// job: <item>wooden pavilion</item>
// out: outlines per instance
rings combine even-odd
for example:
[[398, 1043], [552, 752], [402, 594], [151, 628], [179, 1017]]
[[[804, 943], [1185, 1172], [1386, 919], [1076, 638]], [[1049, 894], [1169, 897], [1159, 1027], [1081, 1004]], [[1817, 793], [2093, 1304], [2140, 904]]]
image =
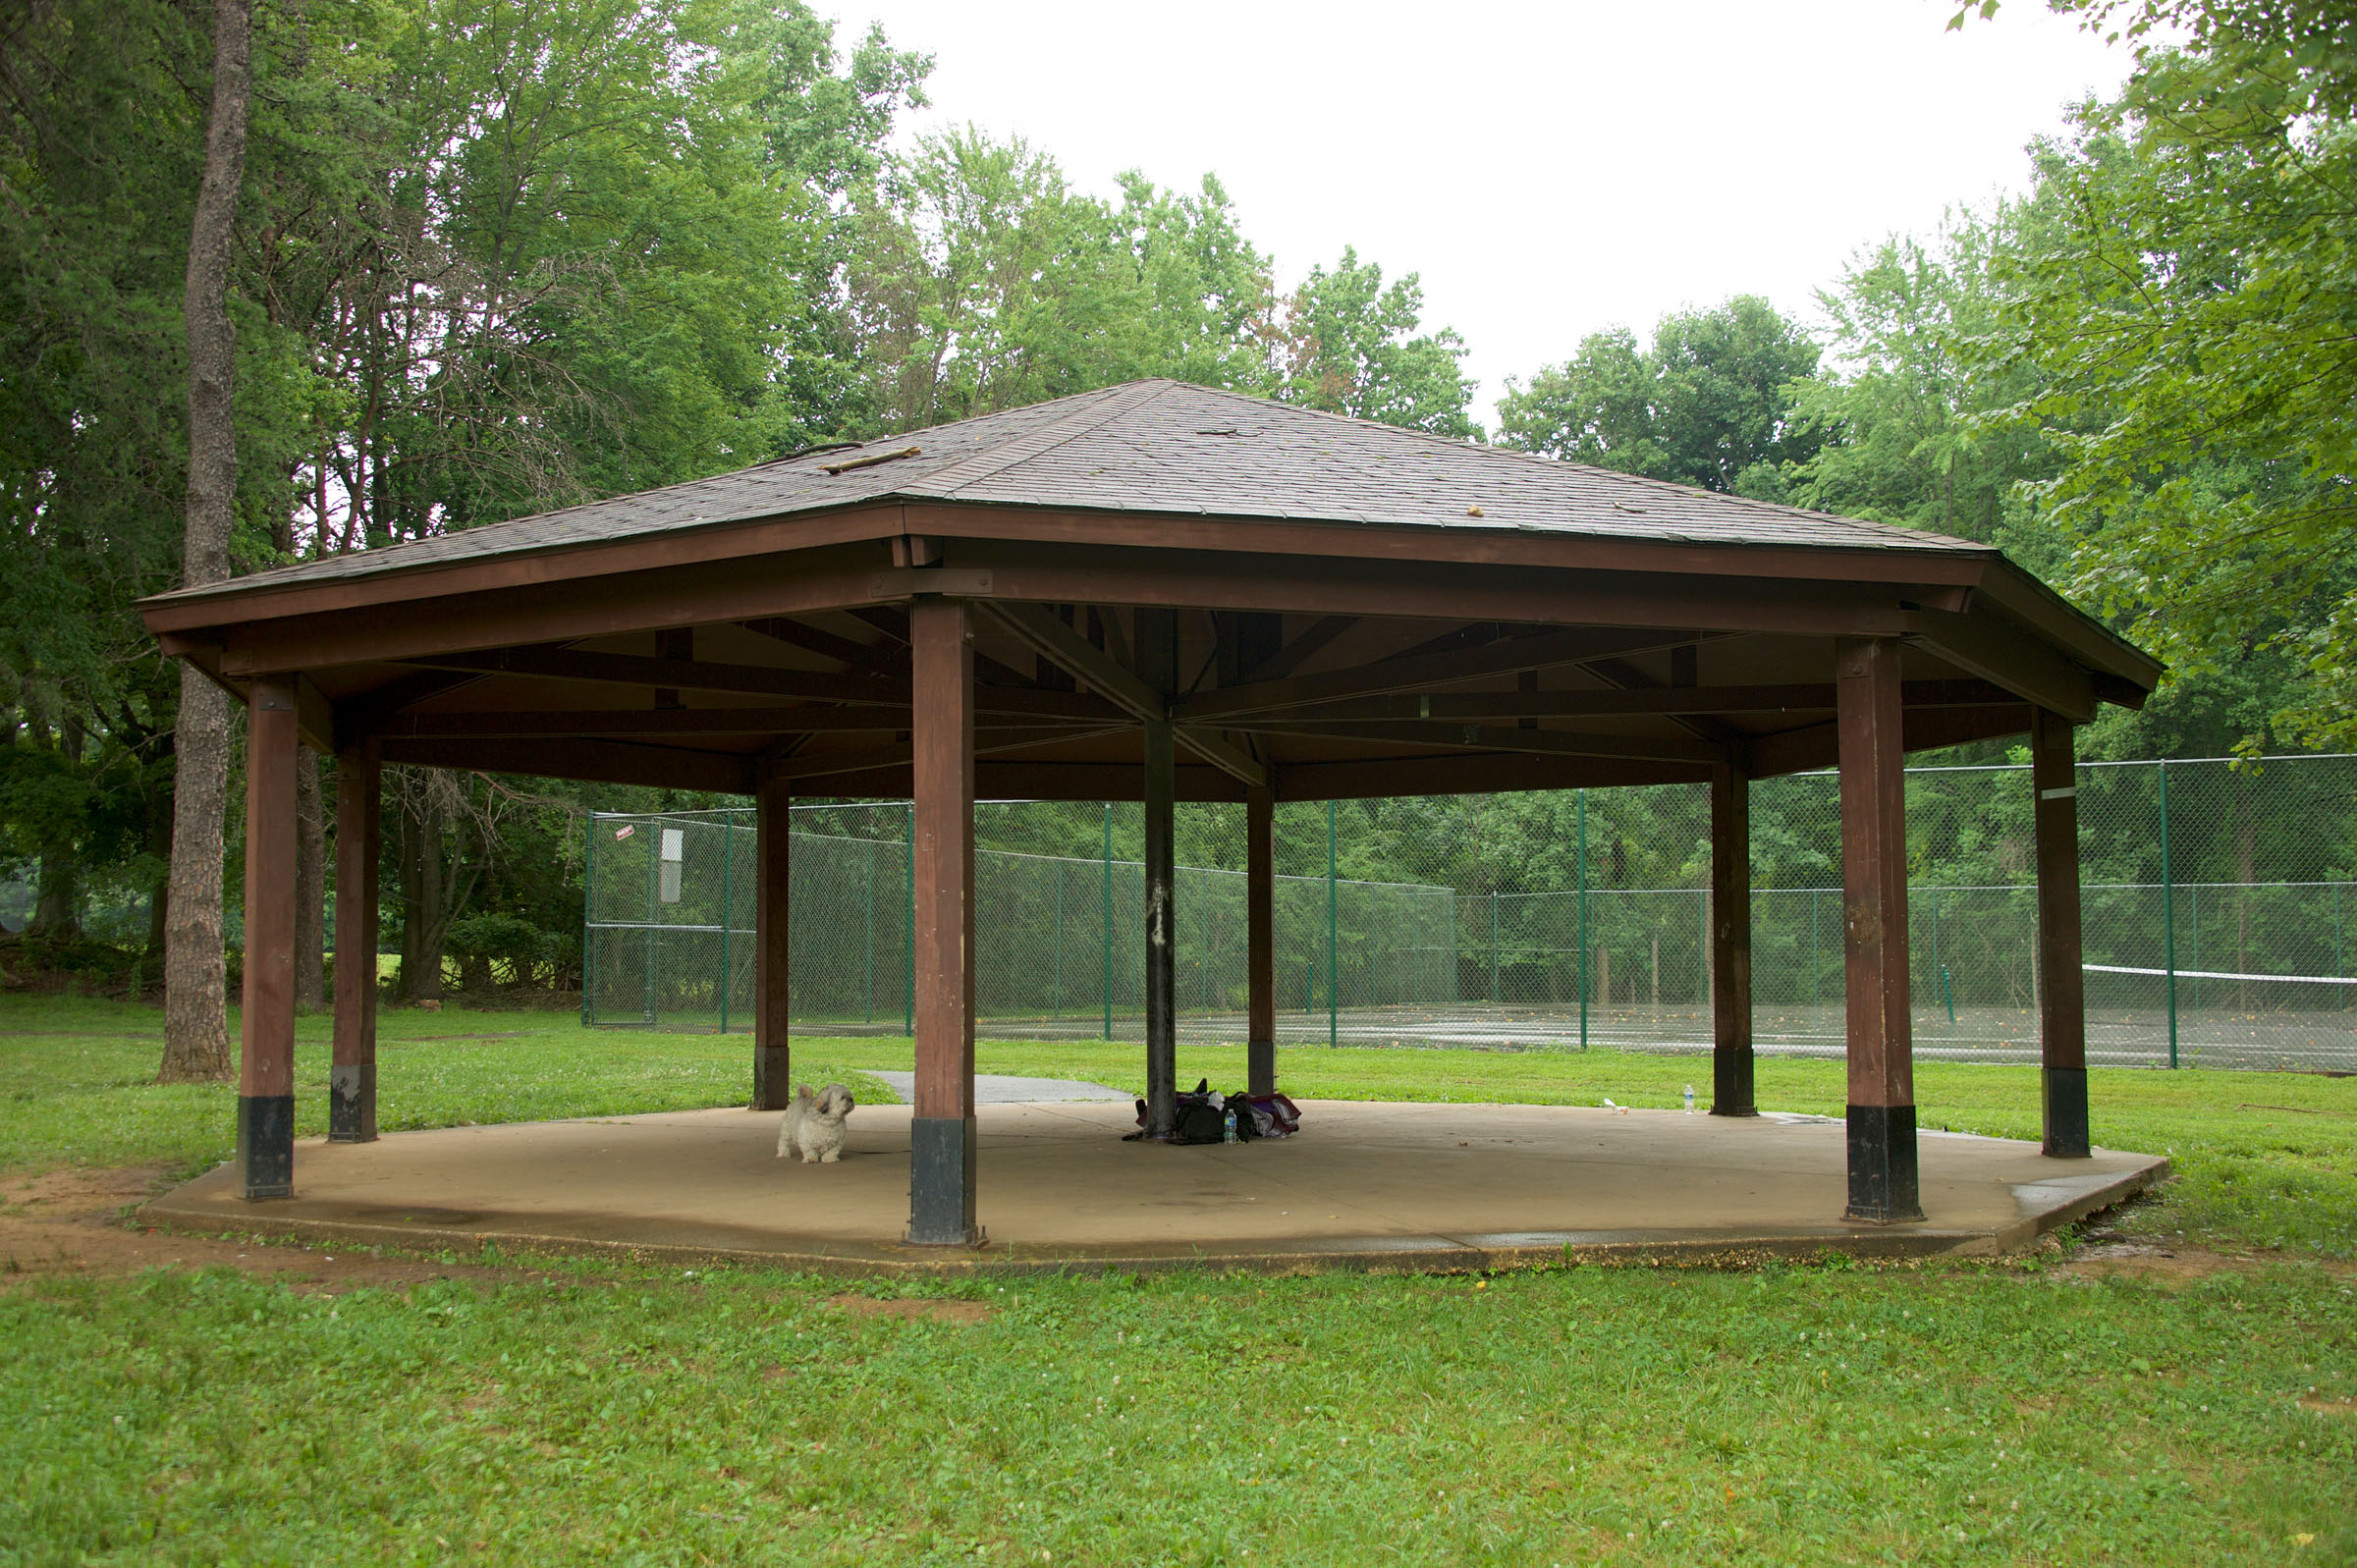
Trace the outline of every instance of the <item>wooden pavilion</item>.
[[[1166, 1131], [1174, 1114], [1173, 805], [1183, 798], [1247, 804], [1251, 1088], [1276, 1086], [1272, 921], [1274, 802], [1681, 782], [1712, 787], [1714, 1115], [1754, 1115], [1749, 979], [1748, 782], [1837, 763], [1842, 817], [1849, 1219], [1920, 1218], [1909, 1007], [1902, 762], [1907, 751], [2027, 731], [2034, 750], [2046, 1154], [2089, 1152], [2071, 730], [2105, 702], [2141, 705], [2161, 669], [1988, 546], [1748, 501], [1156, 379], [873, 442], [820, 449], [713, 478], [154, 597], [140, 606], [151, 632], [237, 694], [250, 715], [238, 1178], [248, 1199], [292, 1194], [297, 747], [338, 756], [338, 951], [374, 949], [382, 761], [751, 794], [760, 830], [752, 1105], [775, 1109], [788, 1096], [786, 806], [793, 795], [914, 797], [916, 1074], [908, 1241], [960, 1246], [981, 1239], [975, 1217], [973, 799], [987, 796], [1146, 802], [1148, 1121]], [[374, 984], [337, 984], [330, 1138], [374, 1138]]]

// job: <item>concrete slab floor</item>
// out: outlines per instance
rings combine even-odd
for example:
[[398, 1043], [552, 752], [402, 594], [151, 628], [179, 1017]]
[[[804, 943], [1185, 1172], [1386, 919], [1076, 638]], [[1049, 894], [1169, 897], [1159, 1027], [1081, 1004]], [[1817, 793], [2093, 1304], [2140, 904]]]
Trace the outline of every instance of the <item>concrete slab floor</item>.
[[299, 1234], [349, 1245], [585, 1252], [875, 1273], [1167, 1268], [1461, 1270], [1586, 1258], [1733, 1259], [1841, 1252], [1870, 1256], [2002, 1253], [2155, 1183], [2168, 1172], [2165, 1158], [2099, 1150], [2091, 1160], [2046, 1160], [2033, 1143], [1933, 1132], [1920, 1138], [1924, 1223], [1883, 1226], [1844, 1223], [1844, 1126], [1827, 1118], [1770, 1115], [1744, 1120], [1652, 1109], [1302, 1101], [1302, 1133], [1288, 1140], [1182, 1147], [1122, 1142], [1135, 1118], [1125, 1103], [1035, 1102], [978, 1106], [980, 1250], [906, 1247], [909, 1111], [904, 1106], [859, 1108], [841, 1162], [822, 1166], [774, 1158], [779, 1114], [723, 1109], [392, 1133], [369, 1145], [299, 1144], [295, 1198], [251, 1204], [237, 1197], [226, 1165], [145, 1205], [140, 1217], [160, 1226]]

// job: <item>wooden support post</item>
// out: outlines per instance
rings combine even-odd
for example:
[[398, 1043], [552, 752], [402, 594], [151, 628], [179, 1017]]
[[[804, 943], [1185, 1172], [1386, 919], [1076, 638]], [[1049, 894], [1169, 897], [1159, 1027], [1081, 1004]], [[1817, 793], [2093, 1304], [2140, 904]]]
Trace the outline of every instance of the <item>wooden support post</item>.
[[2054, 1158], [2084, 1158], [2091, 1155], [2083, 993], [2081, 904], [2075, 770], [2071, 722], [2061, 714], [2041, 708], [2033, 713], [2032, 757], [2039, 911], [2039, 961], [2044, 1118], [2043, 1153]]
[[1248, 1003], [1247, 1034], [1247, 1091], [1257, 1096], [1276, 1093], [1274, 921], [1274, 796], [1271, 787], [1261, 786], [1246, 790], [1246, 866]]
[[[1146, 927], [1145, 983], [1147, 1139], [1166, 1139], [1176, 1128], [1175, 851], [1176, 739], [1167, 718], [1149, 718], [1144, 722], [1143, 858]], [[1176, 690], [1178, 678], [1178, 616], [1175, 611], [1138, 609], [1135, 613], [1138, 672], [1146, 685], [1166, 701]]]
[[328, 1136], [331, 1142], [369, 1142], [377, 1138], [376, 1064], [377, 955], [381, 844], [381, 767], [378, 743], [370, 738], [347, 748], [338, 755], [336, 851], [337, 886], [333, 1038]]
[[292, 678], [257, 678], [249, 688], [242, 1037], [236, 1158], [239, 1190], [248, 1201], [292, 1196], [293, 1127], [294, 967], [298, 828], [296, 761], [300, 740]]
[[1921, 1219], [1912, 1076], [1899, 644], [1892, 638], [1840, 639], [1836, 650], [1843, 884], [1846, 1004], [1848, 1217], [1877, 1223]]
[[792, 1096], [789, 1013], [790, 781], [763, 776], [756, 784], [754, 1056], [750, 1109], [784, 1110]]
[[913, 681], [915, 1080], [911, 1145], [909, 1243], [928, 1245], [978, 1245], [984, 1236], [976, 1221], [976, 1122], [974, 1108], [974, 861], [973, 857], [974, 708], [972, 633], [969, 607], [961, 600], [926, 596], [916, 599], [909, 614]]
[[1711, 1114], [1739, 1117], [1756, 1116], [1751, 980], [1751, 936], [1748, 778], [1734, 766], [1714, 769], [1711, 799], [1712, 868], [1711, 974], [1714, 1038], [1714, 1092]]

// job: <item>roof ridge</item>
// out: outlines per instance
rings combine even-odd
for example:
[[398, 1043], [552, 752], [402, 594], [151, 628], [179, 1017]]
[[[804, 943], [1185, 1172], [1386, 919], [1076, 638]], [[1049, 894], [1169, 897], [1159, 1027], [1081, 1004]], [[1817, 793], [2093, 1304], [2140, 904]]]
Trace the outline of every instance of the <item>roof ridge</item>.
[[964, 485], [979, 483], [1007, 469], [1039, 457], [1097, 428], [1119, 415], [1150, 404], [1177, 384], [1165, 378], [1152, 378], [1099, 390], [1105, 394], [1083, 408], [952, 463], [925, 476], [909, 489], [939, 490], [946, 499]]

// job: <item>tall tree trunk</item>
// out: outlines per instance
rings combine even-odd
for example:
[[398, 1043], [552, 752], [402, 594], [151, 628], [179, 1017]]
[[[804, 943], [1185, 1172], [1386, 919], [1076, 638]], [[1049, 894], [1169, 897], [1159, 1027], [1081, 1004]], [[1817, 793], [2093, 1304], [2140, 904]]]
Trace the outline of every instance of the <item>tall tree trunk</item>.
[[78, 858], [69, 846], [39, 856], [37, 898], [29, 929], [50, 936], [71, 937], [80, 936], [81, 867]]
[[325, 812], [317, 754], [302, 748], [297, 758], [298, 845], [295, 996], [298, 1008], [316, 1009], [325, 1004], [324, 946], [325, 938]]
[[402, 832], [404, 922], [403, 939], [402, 994], [411, 1002], [441, 999], [443, 944], [448, 925], [445, 909], [443, 827], [439, 803], [430, 787], [411, 793], [403, 811]]
[[[184, 529], [184, 582], [192, 587], [228, 576], [237, 463], [233, 404], [235, 332], [226, 306], [232, 234], [243, 174], [250, 75], [251, 0], [215, 0], [213, 80], [203, 177], [192, 222], [184, 303], [190, 356], [189, 463]], [[159, 1078], [166, 1082], [228, 1078], [230, 1074], [222, 908], [222, 860], [230, 723], [228, 698], [192, 666], [184, 665], [175, 738], [175, 815], [166, 949], [165, 1044]]]

